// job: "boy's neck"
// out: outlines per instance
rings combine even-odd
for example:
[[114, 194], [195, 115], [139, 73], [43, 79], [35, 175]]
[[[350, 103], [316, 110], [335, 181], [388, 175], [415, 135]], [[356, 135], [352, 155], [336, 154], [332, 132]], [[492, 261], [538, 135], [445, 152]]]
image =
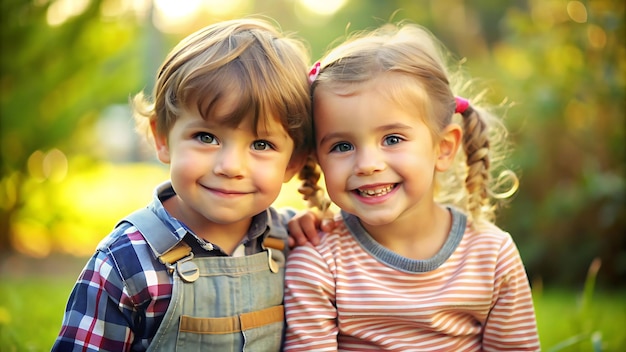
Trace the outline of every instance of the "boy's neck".
[[221, 250], [230, 255], [234, 252], [234, 251], [247, 235], [252, 219], [248, 219], [247, 223], [242, 221], [232, 224], [219, 224], [213, 223], [202, 227], [200, 231], [193, 229], [192, 230], [197, 236], [214, 245], [218, 246]]
[[178, 203], [181, 200], [175, 196], [166, 200], [163, 205], [170, 215], [182, 222], [198, 237], [218, 247], [227, 254], [232, 254], [234, 251], [247, 235], [253, 218], [247, 218], [236, 222], [224, 224], [216, 223], [205, 218], [197, 214], [187, 214], [183, 211]]

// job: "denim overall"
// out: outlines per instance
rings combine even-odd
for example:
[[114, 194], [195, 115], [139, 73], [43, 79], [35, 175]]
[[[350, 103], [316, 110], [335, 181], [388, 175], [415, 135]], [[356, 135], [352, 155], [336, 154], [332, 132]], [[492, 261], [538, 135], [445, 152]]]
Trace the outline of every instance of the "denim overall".
[[173, 277], [173, 287], [171, 300], [162, 322], [147, 351], [280, 351], [284, 325], [283, 296], [285, 259], [282, 249], [284, 242], [280, 239], [268, 237], [263, 242], [264, 251], [253, 255], [238, 257], [210, 257], [194, 258], [191, 248], [184, 242], [176, 240], [157, 216], [148, 209], [143, 209], [130, 215], [125, 220], [133, 224], [142, 233], [161, 262], [168, 266]]

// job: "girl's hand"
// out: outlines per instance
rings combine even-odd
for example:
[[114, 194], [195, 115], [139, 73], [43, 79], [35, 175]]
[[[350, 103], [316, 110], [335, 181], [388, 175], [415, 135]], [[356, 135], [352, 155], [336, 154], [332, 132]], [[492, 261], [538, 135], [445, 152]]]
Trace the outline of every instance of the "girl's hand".
[[317, 213], [310, 210], [297, 213], [288, 223], [288, 232], [289, 230], [288, 244], [290, 248], [301, 245], [304, 245], [307, 241], [314, 245], [319, 244], [320, 240], [324, 233], [332, 231], [335, 225], [332, 218], [328, 218], [320, 219]]

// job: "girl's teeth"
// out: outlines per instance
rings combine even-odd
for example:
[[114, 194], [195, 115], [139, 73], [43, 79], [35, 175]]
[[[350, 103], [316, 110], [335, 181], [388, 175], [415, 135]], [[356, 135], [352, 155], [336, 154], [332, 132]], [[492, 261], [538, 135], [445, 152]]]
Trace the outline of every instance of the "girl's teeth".
[[383, 188], [375, 189], [370, 189], [364, 190], [358, 189], [358, 191], [361, 196], [368, 197], [375, 197], [384, 195], [388, 193], [393, 189], [393, 185], [390, 185]]

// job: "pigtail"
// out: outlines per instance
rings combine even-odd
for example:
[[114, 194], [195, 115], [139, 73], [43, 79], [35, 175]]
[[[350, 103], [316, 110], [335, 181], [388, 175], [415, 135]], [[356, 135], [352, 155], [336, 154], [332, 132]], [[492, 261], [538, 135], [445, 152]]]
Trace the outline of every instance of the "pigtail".
[[312, 156], [308, 156], [307, 161], [299, 173], [298, 178], [303, 181], [303, 185], [298, 188], [298, 192], [302, 194], [304, 199], [310, 208], [317, 208], [321, 213], [322, 220], [333, 216], [329, 209], [331, 202], [324, 195], [324, 191], [318, 184], [321, 174], [320, 168], [315, 160]]
[[463, 148], [466, 156], [467, 170], [467, 175], [465, 181], [465, 186], [468, 192], [467, 203], [470, 219], [476, 221], [483, 219], [489, 221], [493, 221], [494, 215], [494, 210], [490, 203], [489, 195], [490, 173], [490, 146], [487, 123], [482, 119], [478, 112], [469, 105], [462, 114], [463, 118]]

